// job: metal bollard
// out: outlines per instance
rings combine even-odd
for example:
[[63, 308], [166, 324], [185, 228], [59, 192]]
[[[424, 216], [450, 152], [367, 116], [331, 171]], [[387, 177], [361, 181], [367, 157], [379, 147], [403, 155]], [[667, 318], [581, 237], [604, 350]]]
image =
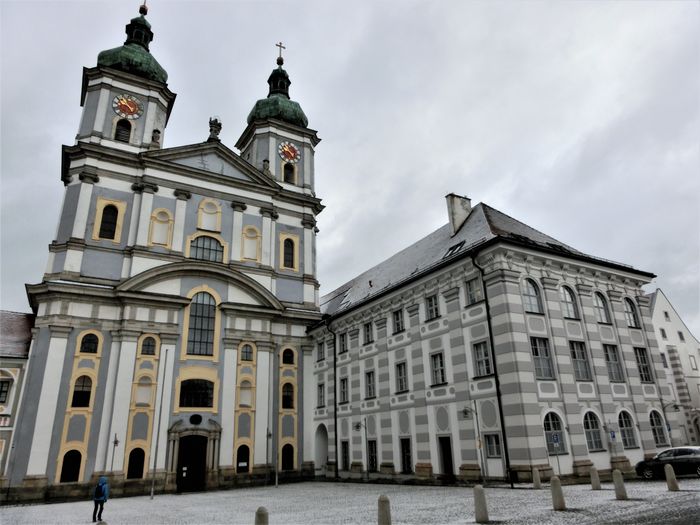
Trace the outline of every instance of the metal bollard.
[[590, 478], [592, 490], [601, 490], [601, 484], [598, 472], [596, 468], [591, 466], [590, 471]]
[[259, 507], [255, 514], [255, 525], [269, 525], [268, 512], [265, 507]]
[[668, 464], [664, 466], [664, 470], [668, 488], [669, 491], [679, 491], [679, 484], [676, 478], [674, 470], [672, 465]]
[[391, 520], [390, 503], [389, 498], [385, 495], [380, 495], [378, 499], [378, 510], [377, 521], [378, 525], [391, 525]]
[[613, 479], [615, 490], [616, 500], [627, 500], [628, 498], [622, 474], [618, 468], [613, 471]]
[[488, 523], [489, 521], [488, 511], [486, 499], [485, 495], [485, 491], [481, 485], [475, 485], [473, 491], [474, 497], [475, 519], [476, 523]]
[[565, 501], [559, 477], [553, 476], [550, 481], [552, 497], [553, 507], [554, 511], [566, 511], [566, 506]]
[[534, 489], [541, 489], [541, 480], [540, 473], [538, 468], [533, 468], [532, 470], [533, 486]]

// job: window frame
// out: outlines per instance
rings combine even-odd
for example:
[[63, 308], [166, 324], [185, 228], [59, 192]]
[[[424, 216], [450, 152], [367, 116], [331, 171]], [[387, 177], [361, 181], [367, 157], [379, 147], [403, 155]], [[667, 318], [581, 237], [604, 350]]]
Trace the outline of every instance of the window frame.
[[[285, 232], [281, 232], [279, 235], [279, 243], [278, 264], [280, 270], [298, 272], [300, 271], [300, 264], [299, 253], [300, 249], [299, 242], [300, 244], [299, 236], [297, 235]], [[291, 242], [293, 251], [292, 255], [293, 259], [293, 266], [287, 266], [286, 253], [286, 249], [285, 245], [287, 241]]]
[[372, 399], [376, 398], [376, 392], [375, 373], [374, 369], [365, 371], [365, 399]]
[[[607, 369], [609, 382], [621, 383], [626, 381], [626, 376], [623, 364], [620, 358], [620, 354], [617, 345], [603, 344], [603, 351]], [[615, 357], [615, 360], [610, 359], [611, 355]], [[615, 377], [619, 374], [619, 378]]]
[[443, 351], [438, 351], [430, 354], [431, 381], [432, 381], [431, 387], [439, 386], [447, 384], [447, 378], [446, 373], [445, 360]]
[[479, 342], [473, 343], [472, 348], [474, 363], [474, 377], [479, 377], [493, 375], [493, 369], [491, 357], [491, 352], [489, 351], [489, 347], [486, 341], [481, 341]]
[[[656, 448], [664, 447], [669, 445], [664, 419], [657, 410], [651, 410], [649, 414], [649, 421]], [[658, 419], [658, 425], [653, 420], [654, 418]]]
[[339, 404], [345, 404], [349, 402], [348, 380], [347, 376], [340, 379], [339, 386]]
[[601, 292], [597, 291], [593, 295], [593, 303], [596, 321], [600, 324], [612, 324], [612, 318], [610, 314], [609, 304], [606, 298]]
[[[108, 199], [101, 196], [98, 196], [95, 203], [95, 218], [93, 227], [92, 240], [97, 241], [108, 241], [114, 244], [119, 244], [121, 240], [124, 219], [127, 207], [126, 202], [112, 199]], [[105, 208], [110, 205], [115, 207], [118, 213], [117, 215], [114, 238], [101, 237], [100, 232], [103, 214]]]
[[475, 277], [467, 280], [465, 286], [465, 291], [466, 307], [477, 303], [483, 301], [483, 290], [481, 280], [479, 277]]
[[285, 382], [280, 390], [281, 394], [281, 408], [284, 410], [293, 410], [295, 407], [295, 389], [294, 385], [290, 382]]
[[625, 316], [628, 328], [640, 328], [640, 321], [637, 309], [631, 299], [626, 296], [623, 301]]
[[[210, 409], [214, 408], [214, 393], [215, 383], [209, 379], [201, 378], [190, 378], [181, 380], [178, 401], [178, 409]], [[183, 400], [193, 403], [204, 398], [204, 403], [210, 404], [183, 404]], [[185, 389], [185, 386], [194, 388], [197, 384], [200, 388], [199, 391], [194, 390], [190, 391]], [[190, 396], [192, 399], [187, 400], [185, 396]], [[207, 387], [205, 392], [203, 387]]]
[[572, 364], [574, 371], [574, 377], [576, 381], [592, 381], [593, 377], [587, 350], [584, 342], [580, 341], [569, 341], [569, 346]]
[[635, 360], [636, 362], [640, 377], [640, 381], [643, 383], [654, 383], [655, 379], [651, 362], [646, 348], [640, 347], [634, 347]]
[[502, 458], [502, 450], [500, 437], [500, 433], [484, 433], [483, 436], [484, 443], [484, 447], [486, 451], [486, 458]]
[[339, 334], [339, 354], [343, 354], [347, 352], [348, 351], [347, 336], [348, 336], [347, 332], [342, 332], [344, 333]]
[[13, 381], [8, 378], [2, 378], [0, 381], [0, 405], [4, 405], [8, 404], [10, 397], [10, 392], [12, 385]]
[[601, 425], [600, 420], [596, 414], [592, 411], [588, 411], [584, 414], [583, 423], [584, 431], [587, 447], [589, 452], [599, 452], [605, 450], [603, 444], [601, 433]]
[[370, 321], [363, 324], [363, 344], [368, 345], [374, 343], [374, 328], [373, 323], [374, 322]]
[[533, 360], [535, 380], [555, 380], [556, 378], [553, 360], [548, 338], [536, 337], [530, 337], [531, 355]]
[[[70, 409], [78, 408], [79, 409], [89, 409], [92, 405], [93, 397], [92, 393], [95, 382], [89, 374], [82, 374], [74, 379], [72, 386], [72, 391]], [[86, 381], [90, 383], [86, 385]]]
[[[223, 263], [225, 258], [225, 247], [221, 240], [212, 235], [203, 234], [193, 236], [189, 239], [188, 258], [199, 261], [208, 262]], [[214, 258], [210, 256], [205, 256], [208, 254], [214, 254]]]
[[[634, 420], [630, 413], [623, 409], [618, 415], [618, 428], [620, 433], [623, 449], [634, 449], [638, 448], [637, 439], [634, 427], [635, 427]], [[621, 424], [625, 418], [625, 425]], [[626, 425], [628, 421], [630, 425]]]
[[404, 332], [405, 331], [404, 322], [404, 313], [403, 309], [399, 309], [392, 312], [393, 335]]
[[[185, 351], [185, 355], [189, 358], [208, 358], [216, 356], [217, 337], [218, 305], [217, 298], [208, 291], [200, 290], [192, 295], [187, 313], [188, 318], [187, 333], [187, 341]], [[193, 313], [193, 308], [195, 304], [204, 304], [194, 302], [198, 296], [207, 295], [212, 301], [205, 305], [208, 309], [206, 327], [196, 326], [200, 324], [197, 320], [205, 317], [197, 312]], [[192, 338], [202, 331], [211, 334], [211, 342], [207, 334], [206, 340], [195, 340]], [[198, 351], [194, 351], [192, 344], [197, 345], [199, 348], [204, 343], [206, 347], [204, 352]]]
[[562, 309], [563, 317], [567, 319], [573, 319], [580, 320], [580, 315], [578, 305], [576, 300], [576, 296], [572, 289], [566, 285], [560, 286], [560, 301], [563, 307]]
[[321, 341], [317, 343], [317, 362], [320, 362], [325, 360], [325, 341]]
[[523, 307], [525, 313], [544, 315], [544, 310], [542, 298], [539, 287], [532, 278], [527, 278], [523, 280], [523, 288], [521, 292]]
[[409, 388], [407, 370], [407, 361], [401, 361], [396, 363], [395, 362], [396, 385], [396, 394], [407, 392]]
[[319, 383], [317, 386], [317, 408], [321, 408], [325, 407], [325, 383]]
[[[545, 436], [546, 447], [550, 456], [555, 455], [568, 455], [566, 443], [565, 427], [561, 418], [557, 413], [553, 411], [547, 412], [543, 421], [543, 428]], [[559, 434], [559, 441], [560, 447], [554, 447], [553, 434]], [[552, 424], [556, 421], [556, 425]]]
[[425, 322], [434, 320], [440, 317], [439, 299], [437, 294], [433, 294], [425, 298], [426, 316]]

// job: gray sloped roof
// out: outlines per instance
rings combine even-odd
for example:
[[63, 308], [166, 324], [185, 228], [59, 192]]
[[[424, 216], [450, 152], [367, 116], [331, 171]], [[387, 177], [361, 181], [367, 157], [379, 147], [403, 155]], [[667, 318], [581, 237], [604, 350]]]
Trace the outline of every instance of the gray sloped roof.
[[28, 358], [29, 349], [32, 335], [31, 330], [34, 325], [34, 315], [29, 313], [22, 313], [0, 310], [0, 356], [5, 357], [11, 357]]
[[[583, 253], [483, 203], [479, 203], [475, 206], [458, 232], [452, 237], [450, 223], [445, 225], [379, 264], [363, 273], [321, 298], [321, 309], [323, 314], [334, 315], [350, 309], [373, 297], [389, 290], [410, 279], [422, 274], [428, 273], [444, 261], [461, 256], [479, 246], [498, 238], [577, 258], [583, 258], [598, 262], [608, 266], [625, 267], [629, 270], [639, 273], [630, 267], [590, 256]], [[445, 255], [454, 247], [449, 257]]]

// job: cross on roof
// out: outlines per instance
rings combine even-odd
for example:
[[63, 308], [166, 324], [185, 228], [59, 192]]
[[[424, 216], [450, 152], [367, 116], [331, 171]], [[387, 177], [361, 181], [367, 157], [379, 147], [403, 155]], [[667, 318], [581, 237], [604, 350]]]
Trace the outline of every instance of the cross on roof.
[[278, 43], [274, 45], [279, 48], [279, 58], [282, 58], [282, 50], [287, 48], [281, 43], [283, 42], [278, 42]]

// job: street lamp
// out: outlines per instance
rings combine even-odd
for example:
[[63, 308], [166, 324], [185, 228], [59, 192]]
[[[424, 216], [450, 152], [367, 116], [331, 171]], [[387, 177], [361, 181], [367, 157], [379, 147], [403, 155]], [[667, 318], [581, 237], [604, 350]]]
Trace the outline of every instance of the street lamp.
[[369, 482], [369, 468], [370, 470], [369, 461], [368, 439], [367, 430], [366, 420], [367, 419], [363, 418], [362, 422], [358, 422], [354, 424], [354, 430], [359, 431], [364, 428], [366, 460], [366, 478]]
[[681, 406], [676, 400], [669, 401], [665, 403], [663, 398], [658, 398], [661, 402], [661, 407], [666, 428], [671, 446], [673, 446], [673, 441], [670, 424], [667, 419], [666, 412], [667, 407], [673, 406], [675, 411], [678, 412]]
[[115, 452], [116, 448], [119, 444], [120, 443], [118, 439], [117, 435], [115, 432], [113, 443], [112, 441], [113, 447], [113, 451], [112, 455], [110, 471], [113, 473], [113, 468]]
[[464, 407], [462, 410], [463, 419], [469, 419], [474, 416], [477, 438], [476, 443], [479, 450], [479, 455], [481, 462], [480, 466], [479, 481], [483, 482], [486, 474], [484, 471], [487, 467], [483, 453], [483, 446], [481, 438], [481, 433], [480, 431], [478, 413], [475, 401], [472, 401], [472, 407]]

